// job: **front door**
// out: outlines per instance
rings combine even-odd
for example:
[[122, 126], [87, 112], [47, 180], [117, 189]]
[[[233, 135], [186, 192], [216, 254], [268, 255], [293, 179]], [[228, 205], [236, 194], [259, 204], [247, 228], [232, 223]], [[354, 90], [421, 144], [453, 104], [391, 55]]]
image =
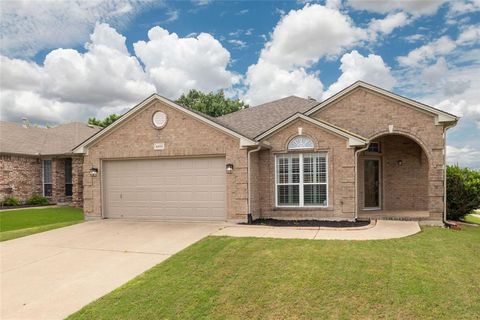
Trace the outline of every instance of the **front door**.
[[364, 162], [364, 209], [380, 209], [380, 159], [365, 159]]

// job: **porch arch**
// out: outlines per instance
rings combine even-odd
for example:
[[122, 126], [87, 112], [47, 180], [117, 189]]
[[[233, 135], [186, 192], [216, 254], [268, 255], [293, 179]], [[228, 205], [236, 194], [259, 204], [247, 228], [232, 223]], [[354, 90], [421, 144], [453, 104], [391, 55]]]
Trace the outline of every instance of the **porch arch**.
[[[371, 135], [370, 142], [380, 142], [380, 152], [373, 152], [363, 151], [358, 158], [358, 176], [359, 186], [357, 195], [359, 215], [375, 217], [376, 214], [382, 215], [376, 218], [405, 218], [409, 217], [428, 218], [431, 205], [430, 200], [430, 190], [431, 186], [429, 176], [432, 166], [432, 154], [420, 138], [411, 133], [397, 130], [393, 131], [384, 130]], [[378, 205], [371, 205], [378, 198]], [[378, 187], [375, 186], [378, 180]]]

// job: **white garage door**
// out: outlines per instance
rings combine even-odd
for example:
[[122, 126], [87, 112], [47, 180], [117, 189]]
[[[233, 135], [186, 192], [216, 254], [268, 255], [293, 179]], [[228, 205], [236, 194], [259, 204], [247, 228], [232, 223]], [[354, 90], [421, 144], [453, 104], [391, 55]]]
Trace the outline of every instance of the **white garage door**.
[[104, 203], [105, 207], [104, 214], [106, 218], [111, 218], [193, 220], [226, 220], [226, 187], [225, 158], [215, 157], [207, 158], [181, 158], [173, 159], [104, 161], [103, 165]]

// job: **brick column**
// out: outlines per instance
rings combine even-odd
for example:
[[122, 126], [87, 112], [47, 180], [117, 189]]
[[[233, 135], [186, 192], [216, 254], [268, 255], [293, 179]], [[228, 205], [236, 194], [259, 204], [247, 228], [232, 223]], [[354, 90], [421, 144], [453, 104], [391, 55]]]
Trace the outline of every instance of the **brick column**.
[[72, 160], [72, 205], [76, 207], [83, 207], [83, 157], [73, 157]]

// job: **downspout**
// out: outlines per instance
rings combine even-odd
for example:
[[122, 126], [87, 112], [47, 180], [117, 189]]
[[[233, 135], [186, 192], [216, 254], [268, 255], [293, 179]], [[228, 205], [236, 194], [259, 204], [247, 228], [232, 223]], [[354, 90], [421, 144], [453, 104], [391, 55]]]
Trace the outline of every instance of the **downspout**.
[[443, 164], [444, 170], [443, 174], [444, 190], [444, 194], [443, 223], [448, 226], [449, 224], [447, 221], [447, 175], [446, 154], [446, 148], [447, 130], [456, 126], [457, 122], [455, 122], [452, 124], [444, 127], [443, 133], [444, 137], [443, 145]]
[[251, 154], [260, 150], [262, 146], [258, 145], [259, 146], [255, 149], [249, 150], [247, 153], [247, 188], [248, 192], [247, 201], [248, 210], [247, 215], [247, 221], [250, 225], [253, 221], [253, 219], [251, 211], [251, 176], [250, 178], [251, 172]]
[[367, 143], [365, 147], [356, 151], [355, 152], [355, 171], [354, 169], [355, 177], [355, 195], [354, 199], [355, 199], [354, 203], [355, 207], [355, 214], [354, 219], [357, 220], [358, 216], [358, 157], [361, 152], [365, 151], [369, 148], [370, 142], [371, 141], [367, 141]]

